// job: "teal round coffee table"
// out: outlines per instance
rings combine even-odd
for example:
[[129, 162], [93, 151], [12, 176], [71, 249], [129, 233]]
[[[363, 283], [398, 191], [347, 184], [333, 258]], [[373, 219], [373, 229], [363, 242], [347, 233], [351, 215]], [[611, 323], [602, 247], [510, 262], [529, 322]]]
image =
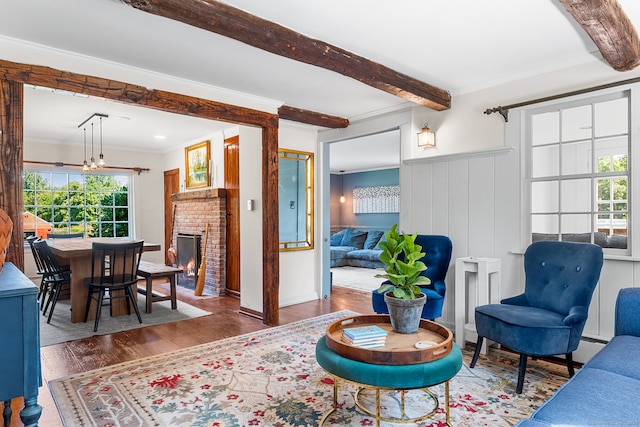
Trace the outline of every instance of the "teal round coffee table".
[[[337, 400], [339, 383], [355, 385], [357, 390], [354, 395], [356, 406], [364, 413], [376, 419], [376, 426], [380, 426], [381, 421], [400, 423], [414, 423], [423, 421], [434, 416], [439, 407], [438, 397], [428, 388], [444, 383], [445, 387], [445, 410], [446, 422], [450, 427], [449, 388], [449, 380], [457, 374], [462, 366], [462, 354], [458, 346], [454, 343], [450, 343], [450, 350], [440, 357], [423, 362], [413, 362], [409, 364], [387, 364], [378, 362], [374, 363], [359, 360], [339, 354], [331, 349], [327, 344], [327, 336], [323, 336], [316, 345], [316, 358], [319, 365], [334, 378], [333, 405], [331, 409], [324, 414], [318, 425], [322, 426], [331, 414], [337, 410], [338, 404]], [[418, 417], [407, 418], [404, 405], [404, 396], [407, 390], [421, 390], [431, 398], [433, 403], [433, 410]], [[380, 395], [381, 391], [397, 391], [401, 393], [401, 417], [387, 417], [381, 414]], [[368, 408], [361, 402], [360, 393], [367, 389], [375, 391], [375, 411]], [[350, 356], [354, 353], [343, 353]]]

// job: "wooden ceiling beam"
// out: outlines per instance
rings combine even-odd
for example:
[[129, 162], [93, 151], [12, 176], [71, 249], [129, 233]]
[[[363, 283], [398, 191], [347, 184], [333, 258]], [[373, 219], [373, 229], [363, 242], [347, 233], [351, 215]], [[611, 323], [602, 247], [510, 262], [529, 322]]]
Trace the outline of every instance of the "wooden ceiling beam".
[[313, 125], [335, 129], [340, 128], [346, 128], [349, 124], [349, 120], [345, 118], [330, 115], [294, 107], [283, 105], [278, 110], [279, 118], [298, 122]]
[[640, 42], [637, 31], [617, 0], [560, 0], [566, 9], [581, 26], [595, 43], [606, 62], [610, 64], [616, 71], [628, 71], [637, 67], [640, 63]]
[[174, 20], [240, 41], [248, 45], [291, 59], [329, 70], [354, 79], [373, 87], [417, 104], [437, 110], [448, 110], [451, 105], [451, 96], [447, 91], [433, 86], [328, 43], [308, 37], [275, 23], [253, 15], [215, 0], [120, 0], [135, 8], [146, 12]]
[[0, 78], [19, 83], [58, 89], [140, 106], [167, 112], [232, 123], [242, 123], [257, 126], [266, 126], [277, 127], [277, 115], [199, 98], [164, 91], [112, 80], [58, 70], [44, 66], [21, 64], [0, 59]]

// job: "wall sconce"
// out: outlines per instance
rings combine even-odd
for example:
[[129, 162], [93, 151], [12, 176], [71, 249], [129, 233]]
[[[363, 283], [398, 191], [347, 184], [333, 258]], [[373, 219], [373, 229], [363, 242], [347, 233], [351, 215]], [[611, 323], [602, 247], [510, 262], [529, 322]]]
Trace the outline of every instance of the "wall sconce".
[[435, 147], [435, 133], [429, 129], [428, 125], [426, 123], [418, 134], [418, 147]]
[[345, 203], [346, 201], [346, 199], [344, 195], [343, 186], [343, 175], [345, 171], [346, 170], [342, 170], [340, 171], [341, 173], [341, 195], [339, 199], [340, 203]]

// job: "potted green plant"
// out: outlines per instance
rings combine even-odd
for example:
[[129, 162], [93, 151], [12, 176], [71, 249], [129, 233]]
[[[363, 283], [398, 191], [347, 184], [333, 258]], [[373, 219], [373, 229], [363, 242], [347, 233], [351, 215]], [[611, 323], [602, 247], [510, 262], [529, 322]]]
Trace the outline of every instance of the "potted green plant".
[[378, 289], [379, 293], [384, 293], [384, 298], [389, 310], [392, 328], [396, 332], [408, 334], [417, 332], [423, 307], [426, 302], [426, 295], [421, 291], [419, 284], [430, 284], [430, 279], [420, 274], [428, 268], [421, 260], [425, 255], [421, 246], [414, 243], [418, 233], [410, 235], [403, 232], [399, 234], [396, 223], [386, 235], [386, 240], [379, 243], [379, 247], [383, 250], [378, 258], [386, 265], [384, 274], [377, 274], [375, 277], [388, 279]]

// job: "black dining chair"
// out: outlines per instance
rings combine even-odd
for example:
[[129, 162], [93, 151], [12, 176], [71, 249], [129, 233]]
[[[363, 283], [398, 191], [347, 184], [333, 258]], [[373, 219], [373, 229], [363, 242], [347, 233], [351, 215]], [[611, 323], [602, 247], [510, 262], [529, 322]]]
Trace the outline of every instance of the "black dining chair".
[[[142, 321], [132, 287], [138, 283], [138, 269], [143, 249], [143, 241], [137, 242], [115, 243], [102, 243], [94, 242], [92, 246], [91, 267], [91, 277], [85, 279], [85, 284], [88, 288], [88, 293], [84, 321], [87, 322], [92, 300], [96, 299], [97, 304], [94, 328], [94, 332], [97, 332], [102, 305], [110, 305], [110, 314], [113, 315], [113, 299], [126, 298], [127, 314], [131, 314], [130, 308], [132, 305], [141, 324]], [[106, 293], [108, 302], [104, 302]]]
[[33, 235], [26, 238], [30, 247], [36, 266], [36, 273], [41, 276], [41, 280], [37, 297], [38, 300], [42, 299], [40, 306], [41, 311], [44, 306], [44, 302], [47, 291], [48, 285], [45, 281], [45, 270], [41, 258], [33, 243], [39, 239], [37, 236]]
[[64, 285], [70, 285], [71, 277], [71, 272], [61, 267], [58, 263], [50, 248], [45, 240], [38, 239], [33, 242], [34, 249], [42, 264], [43, 270], [43, 282], [45, 290], [42, 296], [42, 302], [46, 299], [46, 303], [43, 310], [43, 315], [46, 315], [50, 304], [51, 306], [46, 323], [50, 323], [52, 315]]

